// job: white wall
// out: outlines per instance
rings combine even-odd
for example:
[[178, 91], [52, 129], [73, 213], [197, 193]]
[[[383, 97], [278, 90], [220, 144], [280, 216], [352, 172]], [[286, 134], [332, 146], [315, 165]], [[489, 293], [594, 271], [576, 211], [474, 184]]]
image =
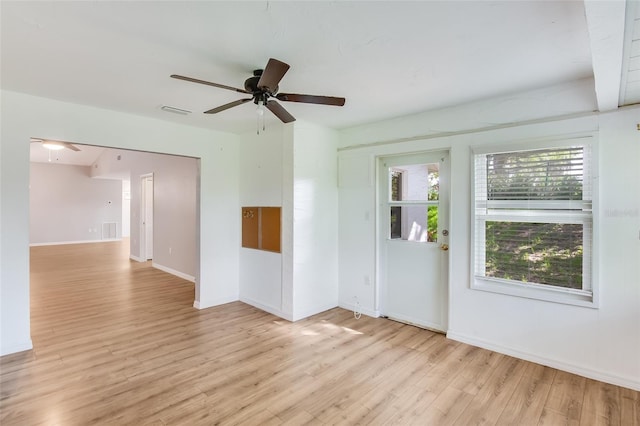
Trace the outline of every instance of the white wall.
[[298, 320], [338, 306], [338, 242], [337, 235], [338, 225], [337, 156], [338, 132], [314, 124], [299, 121], [294, 125], [293, 173], [293, 319]]
[[[243, 135], [240, 144], [240, 173], [239, 182], [241, 206], [267, 206], [282, 207], [283, 177], [283, 144], [284, 132], [283, 125], [276, 123], [271, 123], [259, 136], [254, 132]], [[291, 318], [290, 312], [284, 312], [282, 304], [282, 254], [240, 247], [240, 300], [284, 318]], [[240, 217], [240, 208], [236, 213]]]
[[[342, 134], [340, 163], [340, 305], [352, 309], [354, 296], [359, 298], [363, 312], [372, 315], [379, 314], [376, 288], [363, 283], [363, 276], [375, 273], [375, 222], [370, 215], [375, 209], [375, 188], [372, 178], [375, 156], [431, 150], [449, 149], [451, 154], [451, 193], [449, 291], [450, 300], [448, 337], [615, 384], [640, 389], [640, 265], [640, 239], [640, 174], [637, 164], [640, 159], [640, 134], [636, 129], [640, 114], [640, 108], [629, 108], [612, 113], [466, 133], [467, 128], [489, 120], [495, 110], [503, 110], [498, 122], [510, 123], [522, 119], [526, 120], [558, 111], [569, 113], [588, 112], [594, 103], [576, 85], [569, 85], [538, 97], [539, 91], [521, 94], [521, 106], [516, 96], [475, 103], [474, 123], [455, 120], [465, 118], [470, 107], [425, 113], [415, 117], [374, 124], [372, 128], [350, 129]], [[519, 141], [583, 132], [596, 132], [600, 151], [600, 203], [595, 214], [600, 216], [596, 244], [600, 300], [598, 309], [533, 300], [470, 289], [470, 225], [471, 203], [470, 147], [485, 144], [496, 145]], [[462, 133], [423, 138], [416, 137], [428, 127], [456, 131], [456, 122]], [[394, 137], [401, 142], [375, 144]]]
[[336, 152], [338, 136], [335, 131], [297, 120], [292, 126], [270, 126], [266, 132], [259, 135], [249, 134], [243, 136], [240, 151], [240, 197], [242, 206], [282, 206], [281, 254], [244, 248], [240, 248], [240, 296], [243, 301], [287, 319], [294, 321], [338, 306], [337, 267], [337, 181]]
[[117, 222], [117, 238], [121, 238], [122, 193], [120, 180], [90, 178], [90, 167], [32, 162], [30, 166], [30, 244], [36, 244], [99, 241], [103, 239], [102, 232], [102, 224], [106, 222]]
[[200, 224], [198, 236], [200, 254], [197, 261], [195, 305], [202, 308], [238, 299], [239, 244], [238, 185], [238, 136], [175, 124], [133, 115], [6, 91], [1, 91], [1, 159], [0, 252], [1, 279], [0, 288], [0, 355], [30, 348], [29, 309], [29, 138], [36, 135], [53, 139], [111, 147], [118, 147], [183, 155], [200, 158]]
[[[153, 169], [154, 183], [154, 211], [153, 259], [152, 264], [156, 267], [181, 276], [186, 279], [195, 279], [196, 269], [197, 249], [196, 198], [197, 160], [192, 158], [157, 155], [154, 159]], [[139, 216], [140, 203], [136, 202], [132, 209], [133, 217]], [[138, 218], [132, 226], [133, 232], [139, 232], [140, 221]], [[140, 196], [133, 198], [138, 202]]]
[[140, 242], [141, 214], [141, 189], [140, 176], [153, 173], [153, 266], [190, 280], [194, 279], [196, 273], [197, 245], [196, 200], [197, 174], [197, 159], [191, 158], [149, 153], [118, 151], [122, 159], [128, 158], [131, 165], [131, 221], [130, 254], [135, 259], [141, 259]]

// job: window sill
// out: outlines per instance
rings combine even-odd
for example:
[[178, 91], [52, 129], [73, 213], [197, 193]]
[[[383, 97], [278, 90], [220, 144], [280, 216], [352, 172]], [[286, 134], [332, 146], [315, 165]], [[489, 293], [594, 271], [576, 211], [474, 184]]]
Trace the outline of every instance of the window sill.
[[513, 296], [564, 304], [593, 308], [598, 308], [593, 293], [589, 291], [557, 288], [536, 284], [529, 284], [507, 280], [479, 277], [472, 277], [471, 289], [485, 291]]

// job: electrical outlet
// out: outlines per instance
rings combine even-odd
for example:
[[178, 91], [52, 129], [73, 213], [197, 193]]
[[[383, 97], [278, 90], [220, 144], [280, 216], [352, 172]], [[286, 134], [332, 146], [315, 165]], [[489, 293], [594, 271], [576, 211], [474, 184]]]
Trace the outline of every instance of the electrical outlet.
[[169, 247], [169, 254], [172, 255], [172, 247]]

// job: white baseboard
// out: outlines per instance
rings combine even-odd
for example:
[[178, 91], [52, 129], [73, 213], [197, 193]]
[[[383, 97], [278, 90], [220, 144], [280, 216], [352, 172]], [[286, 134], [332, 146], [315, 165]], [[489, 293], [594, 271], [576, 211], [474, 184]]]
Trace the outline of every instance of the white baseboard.
[[253, 299], [241, 296], [240, 301], [264, 311], [291, 322], [293, 321], [292, 316], [287, 314], [283, 312], [279, 308], [259, 302]]
[[548, 358], [496, 344], [488, 341], [452, 331], [447, 332], [447, 338], [496, 352], [511, 356], [543, 365], [592, 379], [635, 390], [640, 392], [640, 381], [636, 381], [632, 380], [627, 377], [622, 377], [604, 372], [598, 371], [587, 367], [575, 365], [558, 360]]
[[371, 317], [376, 318], [380, 317], [380, 312], [377, 310], [373, 310], [365, 308], [361, 307], [363, 306], [356, 307], [356, 305], [352, 303], [342, 302], [340, 302], [338, 306], [344, 309], [352, 311], [357, 311], [367, 316]]
[[16, 344], [8, 346], [4, 346], [0, 347], [0, 356], [8, 355], [11, 354], [25, 351], [33, 349], [32, 339], [28, 339], [30, 340]]
[[182, 272], [176, 270], [154, 262], [152, 262], [152, 267], [186, 280], [195, 283], [195, 277]]
[[226, 297], [215, 299], [211, 301], [194, 301], [194, 306], [198, 309], [204, 309], [208, 308], [238, 301], [240, 299], [236, 296], [229, 296]]
[[137, 256], [130, 254], [129, 258], [132, 260], [136, 261], [141, 263], [146, 261]]
[[299, 314], [294, 311], [293, 320], [295, 322], [318, 314], [334, 308], [338, 307], [338, 305], [331, 303], [333, 304], [328, 304], [322, 307], [310, 309], [306, 310]]
[[122, 241], [122, 239], [101, 239], [97, 240], [88, 240], [66, 241], [52, 242], [34, 243], [30, 243], [30, 247], [41, 246], [61, 245], [74, 244], [98, 243], [105, 242]]

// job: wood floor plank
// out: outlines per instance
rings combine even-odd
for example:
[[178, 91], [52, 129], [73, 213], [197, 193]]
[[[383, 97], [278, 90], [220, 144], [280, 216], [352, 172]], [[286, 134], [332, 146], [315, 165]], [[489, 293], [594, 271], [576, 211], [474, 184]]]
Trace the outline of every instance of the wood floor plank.
[[584, 398], [582, 407], [581, 422], [588, 424], [593, 421], [593, 424], [621, 425], [621, 405], [620, 388], [609, 384], [588, 379], [587, 378], [585, 386]]
[[549, 394], [556, 370], [533, 363], [528, 363], [522, 377], [497, 422], [498, 425], [506, 425], [521, 424], [528, 419], [534, 418], [540, 418]]
[[[585, 387], [587, 379], [573, 374], [561, 371], [557, 371], [552, 384], [543, 413], [543, 417], [553, 418], [557, 418], [560, 412], [564, 417], [563, 423], [568, 424], [579, 424], [581, 418]], [[546, 416], [544, 416], [546, 410], [553, 412]]]
[[621, 401], [621, 424], [626, 425], [640, 425], [640, 392], [635, 392], [629, 389], [620, 388], [622, 400]]
[[0, 358], [0, 425], [67, 425], [115, 424], [122, 425], [211, 425], [215, 424], [278, 425], [469, 425], [473, 424], [566, 425], [614, 424], [640, 426], [640, 393], [587, 379], [447, 339], [444, 335], [381, 318], [355, 317], [352, 312], [336, 308], [293, 324], [240, 302], [199, 310], [193, 308], [194, 284], [153, 268], [149, 262], [140, 263], [129, 260], [126, 241], [94, 244], [33, 247], [31, 251], [31, 320], [33, 350]]
[[455, 424], [456, 421], [473, 400], [474, 396], [449, 385], [442, 391], [429, 407], [429, 409], [422, 415], [420, 419], [424, 424], [444, 426]]
[[480, 424], [496, 424], [522, 377], [525, 367], [525, 362], [508, 356], [505, 360], [498, 365], [489, 379], [456, 421], [455, 424], [461, 425]]

